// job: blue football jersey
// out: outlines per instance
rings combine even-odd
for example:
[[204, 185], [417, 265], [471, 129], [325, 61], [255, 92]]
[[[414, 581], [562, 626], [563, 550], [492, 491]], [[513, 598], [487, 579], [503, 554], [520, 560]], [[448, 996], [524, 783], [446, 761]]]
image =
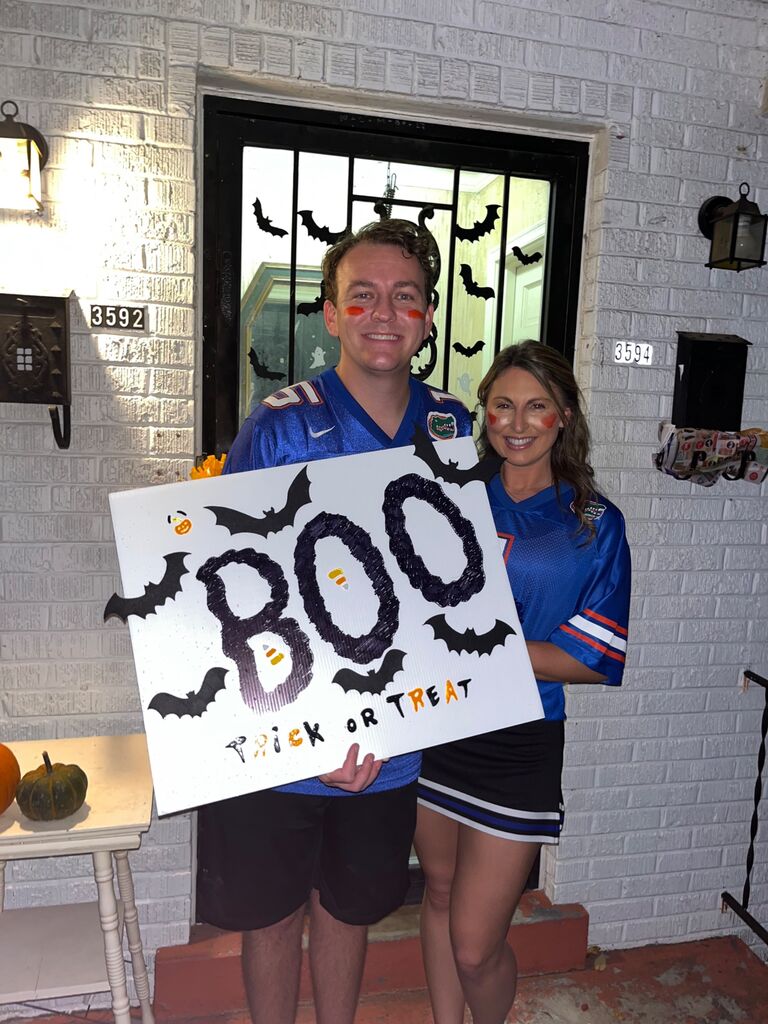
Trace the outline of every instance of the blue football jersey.
[[[580, 522], [570, 507], [574, 491], [568, 486], [561, 486], [559, 498], [554, 486], [520, 502], [513, 502], [504, 489], [499, 475], [488, 485], [489, 498], [525, 640], [551, 642], [583, 664], [606, 677], [607, 684], [620, 685], [625, 661], [630, 592], [631, 566], [623, 518], [618, 508], [602, 496], [587, 505], [587, 513], [597, 531], [592, 541], [585, 531], [577, 533]], [[546, 719], [557, 720], [565, 718], [565, 701], [562, 683], [537, 680]]]
[[[243, 424], [226, 459], [224, 473], [241, 472], [410, 445], [415, 428], [420, 425], [432, 438], [443, 440], [471, 434], [471, 419], [465, 406], [452, 395], [429, 387], [414, 378], [410, 378], [410, 400], [397, 433], [392, 439], [377, 425], [347, 390], [333, 367], [315, 378], [289, 386], [263, 399]], [[376, 781], [364, 792], [371, 793], [407, 785], [418, 776], [421, 755], [417, 752], [391, 758], [384, 764]], [[326, 786], [317, 779], [308, 779], [276, 788], [280, 791], [329, 796], [349, 795], [345, 791]]]

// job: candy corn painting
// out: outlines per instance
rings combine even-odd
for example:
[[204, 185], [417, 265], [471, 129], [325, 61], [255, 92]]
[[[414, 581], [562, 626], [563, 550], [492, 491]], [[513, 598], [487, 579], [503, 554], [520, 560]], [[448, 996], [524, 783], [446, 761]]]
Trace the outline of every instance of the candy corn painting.
[[482, 480], [472, 478], [476, 458], [471, 438], [435, 444], [404, 448], [117, 493], [109, 496], [123, 587], [104, 608], [108, 627], [130, 629], [159, 814], [163, 814], [339, 768], [352, 741], [381, 758], [540, 717], [541, 708]]

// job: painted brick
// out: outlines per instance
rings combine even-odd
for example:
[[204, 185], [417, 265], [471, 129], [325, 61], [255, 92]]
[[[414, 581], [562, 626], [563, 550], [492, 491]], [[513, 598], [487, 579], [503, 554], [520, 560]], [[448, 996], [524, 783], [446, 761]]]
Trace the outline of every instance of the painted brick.
[[545, 39], [556, 38], [559, 34], [560, 18], [545, 12], [514, 7], [510, 4], [480, 0], [476, 7], [476, 19], [479, 26], [490, 31], [501, 32], [517, 37], [527, 37]]
[[686, 74], [685, 91], [723, 101], [750, 103], [757, 101], [757, 88], [754, 80], [742, 77], [736, 74], [728, 74], [715, 71], [693, 68], [689, 68]]
[[[63, 238], [82, 223], [67, 194], [86, 175], [94, 200], [114, 207], [114, 235], [94, 251], [94, 271], [75, 285], [81, 301], [128, 288], [148, 297], [151, 334], [137, 338], [89, 334], [79, 306], [74, 310], [72, 348], [76, 429], [71, 453], [54, 453], [44, 409], [4, 408], [2, 437], [20, 447], [0, 450], [0, 525], [28, 522], [30, 540], [4, 541], [0, 579], [4, 621], [16, 624], [0, 654], [0, 684], [16, 737], [140, 729], [136, 693], [127, 630], [97, 624], [106, 594], [119, 586], [106, 505], [106, 491], [187, 478], [193, 441], [189, 401], [197, 368], [197, 296], [191, 292], [197, 211], [193, 164], [197, 60], [219, 70], [234, 65], [241, 77], [267, 72], [276, 93], [299, 78], [390, 93], [388, 111], [396, 93], [470, 100], [490, 122], [497, 103], [546, 130], [589, 121], [596, 129], [579, 361], [595, 435], [598, 478], [627, 513], [636, 573], [632, 641], [623, 693], [571, 686], [564, 780], [570, 807], [563, 844], [545, 857], [545, 881], [554, 899], [587, 902], [598, 942], [625, 944], [734, 930], [706, 901], [726, 884], [741, 883], [763, 693], [738, 690], [743, 665], [761, 663], [768, 579], [759, 491], [743, 483], [718, 484], [709, 492], [666, 478], [649, 465], [659, 419], [670, 412], [676, 329], [738, 332], [753, 341], [744, 414], [760, 424], [768, 378], [768, 309], [763, 275], [723, 275], [703, 269], [707, 248], [696, 227], [697, 207], [725, 181], [749, 180], [762, 204], [768, 131], [758, 112], [766, 27], [757, 4], [743, 2], [738, 18], [709, 2], [639, 5], [632, 0], [550, 0], [544, 12], [524, 0], [474, 4], [469, 0], [351, 0], [346, 4], [112, 0], [109, 10], [7, 0], [0, 11], [4, 70], [27, 120], [42, 127], [51, 144], [44, 220], [27, 225], [41, 239]], [[186, 940], [191, 889], [189, 818], [180, 827], [156, 820], [135, 865], [145, 948]], [[652, 369], [614, 367], [611, 344], [624, 339], [651, 341], [656, 347]], [[589, 865], [627, 860], [635, 876], [588, 881]], [[723, 851], [720, 865], [691, 871], [686, 852]], [[50, 902], [58, 902], [69, 880], [60, 873], [48, 879]], [[46, 533], [45, 519], [66, 518], [62, 540]], [[87, 518], [102, 532], [91, 541], [73, 526]], [[37, 882], [18, 880], [14, 898], [25, 902]], [[168, 847], [179, 852], [171, 873], [156, 856]], [[757, 913], [764, 918], [768, 889], [755, 887]], [[13, 66], [33, 45], [42, 63]], [[666, 856], [666, 872], [641, 860]], [[666, 808], [648, 806], [667, 790]], [[105, 166], [113, 148], [119, 166]]]
[[267, 34], [264, 38], [263, 70], [267, 73], [275, 75], [287, 75], [291, 73], [293, 57], [292, 42], [289, 38]]
[[96, 41], [126, 42], [154, 48], [160, 50], [165, 47], [166, 33], [165, 23], [161, 18], [141, 15], [94, 11], [90, 12], [92, 37]]
[[387, 56], [382, 50], [360, 49], [357, 53], [357, 66], [356, 79], [361, 88], [374, 89], [381, 91], [385, 85]]
[[451, 57], [459, 56], [464, 58], [497, 63], [504, 65], [519, 65], [525, 62], [526, 47], [523, 40], [503, 36], [490, 32], [474, 32], [459, 28], [440, 26], [435, 29], [435, 52]]
[[5, 30], [18, 29], [30, 32], [45, 32], [72, 38], [86, 38], [86, 16], [83, 10], [52, 4], [21, 2], [17, 0], [7, 0], [0, 9], [0, 28]]
[[[538, 71], [546, 71], [570, 75], [580, 78], [603, 80], [607, 77], [608, 53], [597, 50], [579, 50], [570, 46], [563, 46], [548, 42], [531, 41], [525, 43], [525, 66]], [[580, 89], [580, 82], [575, 85]]]

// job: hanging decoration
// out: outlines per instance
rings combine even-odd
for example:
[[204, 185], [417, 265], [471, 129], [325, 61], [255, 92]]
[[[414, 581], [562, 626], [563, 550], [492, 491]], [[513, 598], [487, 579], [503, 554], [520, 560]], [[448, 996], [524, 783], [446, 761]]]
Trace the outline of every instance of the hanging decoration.
[[253, 207], [258, 227], [264, 232], [277, 237], [283, 237], [288, 234], [288, 230], [273, 226], [270, 218], [265, 216], [263, 212], [260, 199], [257, 197], [253, 204]]
[[333, 231], [326, 226], [319, 226], [316, 222], [313, 215], [313, 211], [309, 210], [298, 211], [298, 215], [311, 238], [321, 241], [329, 245], [333, 245], [349, 232], [348, 226], [339, 231]]
[[542, 259], [542, 253], [538, 251], [527, 255], [517, 246], [513, 246], [511, 250], [513, 254], [520, 262], [523, 266], [534, 264]]
[[285, 380], [287, 376], [283, 373], [272, 371], [266, 366], [260, 362], [259, 358], [255, 350], [251, 347], [248, 353], [248, 358], [256, 377], [267, 380]]
[[485, 347], [485, 343], [483, 340], [479, 340], [470, 346], [466, 346], [459, 342], [455, 342], [451, 345], [454, 351], [467, 357], [471, 357], [480, 351]]
[[495, 290], [491, 287], [481, 286], [476, 283], [474, 279], [471, 267], [467, 264], [461, 264], [459, 273], [467, 294], [487, 300], [495, 297]]
[[455, 230], [455, 236], [457, 239], [471, 242], [477, 241], [486, 234], [490, 233], [499, 217], [500, 206], [496, 204], [486, 205], [486, 215], [482, 221], [475, 221], [472, 228], [463, 228], [457, 224]]
[[741, 479], [760, 484], [768, 474], [768, 431], [756, 427], [740, 431], [723, 431], [678, 427], [665, 422], [660, 429], [661, 448], [654, 456], [654, 463], [657, 469], [679, 480], [685, 480], [703, 486], [712, 486], [718, 479], [735, 480]]

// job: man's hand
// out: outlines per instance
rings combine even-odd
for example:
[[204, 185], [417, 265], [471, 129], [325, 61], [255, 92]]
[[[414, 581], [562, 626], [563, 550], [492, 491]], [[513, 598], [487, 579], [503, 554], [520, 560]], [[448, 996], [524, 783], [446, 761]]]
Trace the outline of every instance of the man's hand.
[[375, 760], [373, 754], [367, 754], [360, 765], [356, 762], [359, 752], [359, 743], [354, 743], [349, 750], [342, 767], [324, 775], [319, 776], [320, 781], [329, 786], [356, 793], [368, 788], [375, 780], [379, 773], [383, 762]]

